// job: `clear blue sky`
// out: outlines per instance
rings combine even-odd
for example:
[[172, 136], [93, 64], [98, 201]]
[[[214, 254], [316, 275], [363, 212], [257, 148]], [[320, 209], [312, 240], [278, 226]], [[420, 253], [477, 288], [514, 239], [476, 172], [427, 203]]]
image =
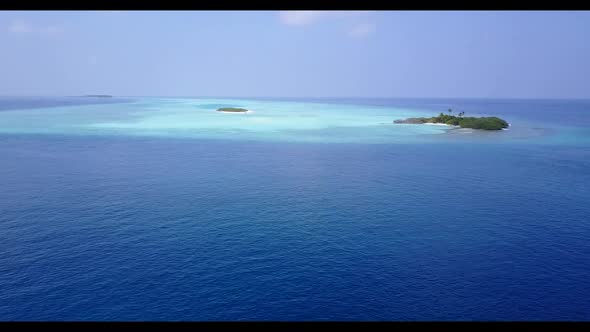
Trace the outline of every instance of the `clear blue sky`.
[[493, 97], [526, 98], [590, 98], [590, 12], [430, 12], [386, 11], [364, 12], [191, 11], [83, 12], [72, 11], [22, 12], [2, 11], [0, 15], [0, 95], [70, 95], [99, 93], [142, 96], [331, 97]]

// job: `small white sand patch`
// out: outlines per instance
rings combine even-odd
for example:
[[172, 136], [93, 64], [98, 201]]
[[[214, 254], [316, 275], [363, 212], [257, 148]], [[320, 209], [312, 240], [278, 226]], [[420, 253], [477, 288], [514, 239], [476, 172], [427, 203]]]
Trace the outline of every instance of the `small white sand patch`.
[[249, 110], [245, 112], [239, 112], [223, 111], [218, 111], [219, 113], [234, 114], [247, 114], [254, 113], [254, 111]]

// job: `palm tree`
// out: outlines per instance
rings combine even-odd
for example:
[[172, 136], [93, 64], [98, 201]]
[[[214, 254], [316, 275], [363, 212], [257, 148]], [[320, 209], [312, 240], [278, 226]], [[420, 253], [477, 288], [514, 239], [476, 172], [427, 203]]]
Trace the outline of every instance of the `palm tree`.
[[449, 108], [448, 111], [450, 113], [452, 113], [452, 109]]

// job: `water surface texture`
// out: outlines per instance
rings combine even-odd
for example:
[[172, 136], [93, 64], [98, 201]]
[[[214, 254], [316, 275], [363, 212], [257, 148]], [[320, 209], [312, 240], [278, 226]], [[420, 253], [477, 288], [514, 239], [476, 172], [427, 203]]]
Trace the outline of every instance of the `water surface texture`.
[[[590, 101], [578, 100], [329, 99], [115, 98], [111, 99], [1, 97], [0, 106], [0, 320], [590, 320]], [[451, 109], [471, 115], [498, 115], [512, 124], [509, 130], [497, 132], [460, 131], [434, 126], [392, 124], [393, 119], [433, 115]], [[247, 114], [216, 113], [218, 107], [243, 107], [254, 111]]]

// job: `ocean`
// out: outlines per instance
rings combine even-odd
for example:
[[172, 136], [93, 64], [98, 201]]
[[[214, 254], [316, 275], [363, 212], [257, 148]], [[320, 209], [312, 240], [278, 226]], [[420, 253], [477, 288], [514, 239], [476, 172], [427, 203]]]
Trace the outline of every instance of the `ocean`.
[[[231, 321], [590, 320], [590, 100], [411, 99], [166, 98], [0, 97], [0, 321], [136, 321]], [[509, 130], [490, 132], [450, 129], [438, 126], [392, 124], [393, 119], [435, 115], [450, 108], [467, 116], [499, 116], [511, 123]], [[215, 112], [218, 107], [244, 107], [253, 111], [245, 115]]]

